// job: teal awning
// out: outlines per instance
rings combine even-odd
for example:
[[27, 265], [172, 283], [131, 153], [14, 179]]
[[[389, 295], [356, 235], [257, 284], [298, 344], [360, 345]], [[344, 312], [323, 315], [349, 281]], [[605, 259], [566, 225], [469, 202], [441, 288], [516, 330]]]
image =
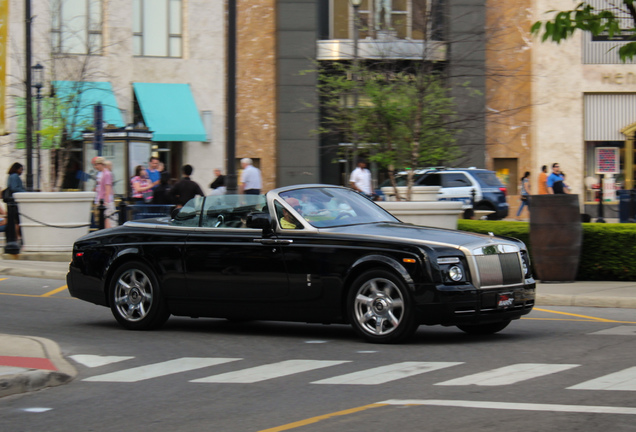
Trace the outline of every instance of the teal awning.
[[125, 126], [110, 82], [66, 81], [53, 81], [56, 96], [62, 103], [62, 113], [66, 122], [67, 132], [75, 139], [82, 139], [82, 131], [93, 126], [94, 122], [94, 107], [97, 103], [101, 103], [103, 107], [103, 121], [109, 124], [119, 127]]
[[136, 97], [146, 125], [154, 133], [152, 141], [207, 141], [207, 135], [189, 85], [185, 84], [143, 83], [134, 83], [133, 85]]

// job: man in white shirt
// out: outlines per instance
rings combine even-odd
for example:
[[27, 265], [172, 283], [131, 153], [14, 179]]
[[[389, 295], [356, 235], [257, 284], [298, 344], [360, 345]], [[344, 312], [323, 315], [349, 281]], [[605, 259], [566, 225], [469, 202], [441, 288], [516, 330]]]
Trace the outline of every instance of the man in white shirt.
[[367, 168], [367, 163], [363, 160], [358, 160], [357, 168], [352, 171], [350, 178], [350, 186], [351, 188], [368, 196], [368, 197], [372, 197], [373, 193], [372, 184], [372, 179], [371, 172]]
[[242, 194], [251, 195], [259, 195], [262, 188], [262, 182], [261, 171], [257, 168], [253, 166], [253, 161], [249, 158], [244, 158], [240, 161], [242, 169], [243, 169], [240, 178], [239, 192]]

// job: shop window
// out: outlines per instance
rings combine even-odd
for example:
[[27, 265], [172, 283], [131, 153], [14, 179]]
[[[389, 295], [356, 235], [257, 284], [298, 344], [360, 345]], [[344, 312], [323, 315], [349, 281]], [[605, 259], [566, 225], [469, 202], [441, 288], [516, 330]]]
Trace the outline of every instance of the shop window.
[[182, 0], [133, 0], [133, 55], [138, 56], [167, 57], [182, 57]]
[[101, 54], [102, 46], [102, 25], [103, 5], [102, 0], [52, 0], [51, 7], [51, 36], [52, 52], [58, 54], [77, 54], [96, 55]]

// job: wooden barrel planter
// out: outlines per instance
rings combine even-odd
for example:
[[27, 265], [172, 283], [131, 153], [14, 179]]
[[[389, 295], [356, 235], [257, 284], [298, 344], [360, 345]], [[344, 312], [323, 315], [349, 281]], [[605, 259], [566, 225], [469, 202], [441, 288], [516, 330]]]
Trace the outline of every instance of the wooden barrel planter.
[[532, 251], [532, 261], [537, 278], [544, 282], [560, 282], [575, 281], [578, 269], [582, 244], [582, 229], [578, 195], [568, 194], [556, 194], [554, 195], [531, 195], [530, 200], [530, 243]]

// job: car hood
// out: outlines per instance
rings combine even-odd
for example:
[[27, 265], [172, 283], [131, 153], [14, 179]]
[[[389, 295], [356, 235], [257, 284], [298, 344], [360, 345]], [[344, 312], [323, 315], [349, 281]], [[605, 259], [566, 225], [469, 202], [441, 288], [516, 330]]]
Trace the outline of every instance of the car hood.
[[440, 245], [451, 247], [469, 247], [487, 244], [492, 244], [493, 240], [499, 244], [512, 244], [520, 247], [520, 242], [512, 238], [494, 237], [494, 238], [489, 235], [447, 229], [426, 227], [403, 223], [386, 223], [380, 223], [353, 225], [321, 230], [323, 232], [327, 232], [365, 236], [376, 236], [397, 239], [402, 239], [413, 242], [421, 242], [425, 244]]

